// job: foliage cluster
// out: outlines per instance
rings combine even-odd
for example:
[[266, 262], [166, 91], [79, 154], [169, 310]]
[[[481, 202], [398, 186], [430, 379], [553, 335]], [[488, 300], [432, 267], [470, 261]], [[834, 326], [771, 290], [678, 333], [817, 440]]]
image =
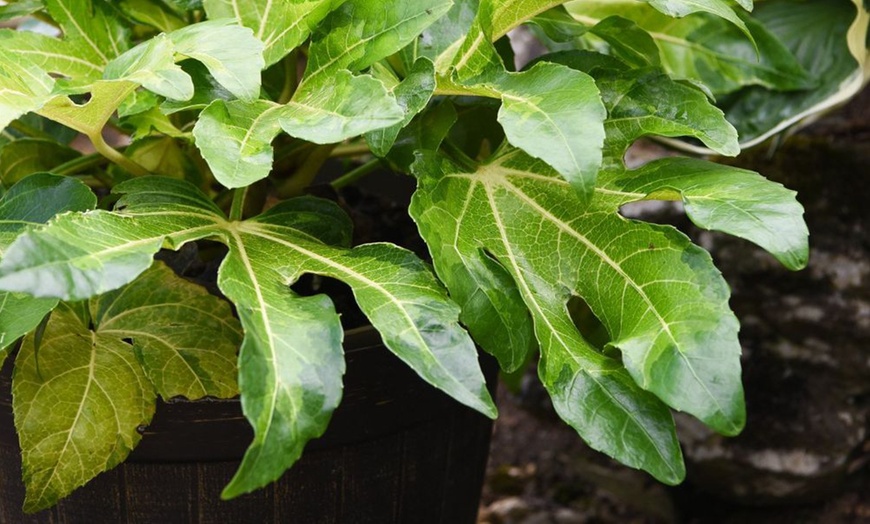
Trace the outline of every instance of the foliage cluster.
[[[684, 467], [670, 409], [687, 412], [724, 435], [738, 434], [745, 420], [736, 319], [728, 307], [729, 289], [707, 253], [673, 228], [624, 219], [619, 208], [637, 200], [679, 200], [695, 225], [752, 240], [792, 270], [807, 264], [807, 232], [794, 193], [754, 173], [692, 158], [667, 158], [630, 170], [622, 159], [640, 136], [682, 137], [726, 156], [739, 153], [738, 132], [749, 143], [804, 115], [861, 75], [854, 35], [866, 40], [866, 11], [848, 0], [768, 0], [753, 9], [751, 0], [546, 1], [542, 0], [19, 0], [0, 7], [0, 19], [17, 19], [17, 28], [0, 30], [0, 356], [14, 355], [13, 407], [22, 449], [27, 511], [44, 509], [129, 455], [153, 415], [156, 397], [240, 397], [256, 436], [223, 496], [232, 498], [271, 483], [298, 459], [307, 441], [322, 434], [342, 396], [342, 325], [328, 296], [301, 296], [288, 287], [306, 273], [343, 280], [389, 349], [432, 385], [491, 418], [497, 414], [477, 362], [476, 342], [511, 373], [539, 354], [539, 374], [559, 415], [592, 446], [669, 484], [682, 480]], [[351, 246], [350, 220], [338, 204], [303, 194], [328, 158], [362, 159], [333, 185], [358, 184], [380, 162], [417, 178], [410, 212], [431, 251], [432, 267], [401, 247], [384, 243]], [[176, 275], [153, 256], [206, 239], [227, 246], [217, 279], [220, 296]], [[516, 72], [506, 34], [525, 23], [552, 51]], [[569, 304], [579, 297], [600, 325], [582, 330]], [[96, 151], [86, 155], [69, 145], [83, 134]], [[107, 143], [106, 130], [127, 140]], [[839, 59], [813, 56], [820, 48]]]

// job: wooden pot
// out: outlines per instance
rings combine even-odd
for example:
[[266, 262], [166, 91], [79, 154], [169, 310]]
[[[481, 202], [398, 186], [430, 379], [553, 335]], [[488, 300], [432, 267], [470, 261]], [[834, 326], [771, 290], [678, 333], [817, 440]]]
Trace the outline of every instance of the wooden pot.
[[[491, 434], [491, 421], [420, 380], [416, 374], [383, 346], [377, 333], [369, 327], [345, 333], [346, 367], [344, 398], [324, 436], [309, 443], [302, 457], [279, 481], [256, 492], [230, 501], [220, 501], [220, 492], [233, 475], [253, 434], [242, 414], [238, 400], [173, 401], [159, 404], [151, 425], [142, 429], [143, 439], [124, 464], [102, 474], [52, 508], [31, 516], [20, 512], [24, 496], [20, 467], [20, 453], [11, 410], [11, 357], [0, 374], [0, 524], [55, 523], [218, 523], [223, 524], [280, 522], [306, 524], [333, 523], [419, 523], [470, 524], [475, 522]], [[497, 370], [494, 360], [482, 354], [481, 361], [493, 390]]]

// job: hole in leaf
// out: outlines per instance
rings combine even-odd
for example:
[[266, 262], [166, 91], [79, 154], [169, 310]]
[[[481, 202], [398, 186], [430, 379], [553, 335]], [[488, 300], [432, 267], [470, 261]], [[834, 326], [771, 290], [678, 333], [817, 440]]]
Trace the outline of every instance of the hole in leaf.
[[583, 299], [577, 296], [572, 296], [567, 303], [568, 312], [582, 337], [591, 345], [600, 351], [605, 352], [605, 347], [610, 342], [611, 337], [607, 329]]

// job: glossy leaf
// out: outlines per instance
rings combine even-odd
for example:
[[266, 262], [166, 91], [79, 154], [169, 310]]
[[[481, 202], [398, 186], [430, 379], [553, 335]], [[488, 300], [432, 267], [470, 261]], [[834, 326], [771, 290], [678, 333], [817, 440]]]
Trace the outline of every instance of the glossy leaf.
[[542, 159], [559, 171], [585, 199], [591, 196], [597, 172], [602, 160], [601, 151], [604, 139], [604, 122], [606, 113], [597, 88], [592, 78], [581, 72], [556, 64], [539, 63], [526, 72], [509, 75], [498, 83], [503, 103], [498, 117], [511, 144], [521, 148], [533, 156]]
[[[656, 226], [629, 226], [609, 211], [579, 213], [584, 208], [575, 192], [557, 176], [547, 183], [548, 176], [529, 172], [526, 165], [512, 164], [507, 157], [468, 173], [446, 162], [423, 173], [411, 208], [430, 247], [443, 238], [452, 238], [451, 249], [474, 261], [484, 249], [511, 278], [534, 321], [535, 332], [542, 351], [540, 375], [551, 394], [558, 413], [592, 446], [629, 465], [647, 470], [663, 482], [678, 483], [685, 472], [669, 411], [656, 398], [640, 389], [618, 362], [596, 351], [578, 334], [565, 306], [572, 293], [582, 296], [603, 321], [620, 322], [628, 331], [656, 321], [647, 311], [656, 307], [648, 302], [631, 300], [627, 294], [634, 290], [643, 294], [638, 275], [629, 274], [606, 249], [636, 249], [625, 242], [633, 234], [650, 241], [654, 235], [663, 247], [667, 239], [679, 245], [675, 234], [657, 230]], [[674, 260], [646, 264], [648, 271], [667, 271]], [[679, 260], [683, 252], [664, 249], [652, 254]], [[684, 277], [692, 281], [692, 268], [685, 262], [678, 262]], [[739, 393], [739, 346], [731, 364], [738, 364], [736, 389]], [[530, 165], [545, 165], [522, 155], [517, 156]], [[651, 326], [650, 342], [655, 339], [661, 326]], [[454, 218], [442, 221], [425, 220], [429, 216]], [[660, 276], [645, 275], [643, 281], [657, 281]], [[624, 240], [617, 244], [608, 241], [616, 236]], [[736, 344], [736, 323], [730, 318]], [[673, 377], [661, 377], [661, 382], [668, 384]], [[693, 254], [703, 260], [702, 251]], [[438, 263], [452, 265], [448, 259]]]
[[866, 63], [868, 54], [866, 40], [870, 16], [867, 6], [858, 6], [859, 0], [815, 0], [802, 3], [798, 6], [791, 2], [779, 0], [760, 2], [753, 17], [789, 49], [801, 64], [818, 83], [813, 89], [795, 92], [786, 92], [757, 88], [744, 89], [727, 98], [720, 100], [720, 104], [729, 119], [739, 131], [743, 148], [756, 145], [787, 128], [839, 105], [862, 89], [866, 82]]
[[[163, 242], [176, 247], [189, 240], [209, 236], [225, 241], [231, 249], [221, 269], [218, 285], [236, 305], [245, 330], [240, 369], [240, 383], [245, 411], [255, 429], [256, 437], [237, 475], [224, 494], [229, 497], [244, 493], [273, 480], [295, 461], [307, 440], [321, 434], [340, 396], [340, 325], [327, 298], [299, 298], [287, 286], [304, 273], [317, 273], [342, 280], [351, 286], [360, 306], [381, 333], [387, 346], [426, 380], [466, 404], [492, 417], [495, 409], [478, 366], [475, 345], [458, 323], [459, 308], [453, 304], [423, 262], [407, 251], [388, 244], [365, 245], [351, 250], [330, 244], [346, 244], [349, 234], [346, 216], [333, 203], [307, 198], [288, 201], [247, 222], [226, 222], [198, 190], [180, 181], [147, 176], [119, 185], [118, 211], [62, 216], [43, 229], [19, 238], [0, 263], [0, 286], [25, 288], [30, 292], [82, 298], [114, 289], [138, 276]], [[306, 341], [327, 339], [325, 348]]]
[[399, 123], [405, 116], [405, 112], [393, 96], [380, 81], [366, 75], [354, 76], [347, 69], [330, 75], [328, 79], [321, 77], [324, 83], [320, 85], [308, 84], [308, 90], [297, 94], [280, 112], [279, 122], [283, 130], [292, 136], [320, 144], [336, 143], [345, 139]]
[[690, 219], [701, 228], [720, 231], [749, 240], [767, 250], [789, 269], [798, 270], [806, 266], [808, 259], [808, 229], [802, 218], [803, 208], [795, 198], [795, 193], [753, 172], [695, 159], [683, 158], [668, 158], [655, 161], [622, 175], [604, 176], [603, 189], [626, 192], [625, 196], [632, 199], [652, 197], [663, 199], [673, 192], [672, 198], [681, 200]]
[[216, 99], [201, 114], [194, 128], [193, 133], [198, 148], [218, 181], [228, 188], [233, 188], [246, 186], [267, 176], [272, 169], [273, 153], [271, 142], [281, 129], [278, 120], [281, 109], [279, 105], [262, 100], [252, 103], [237, 101], [224, 102]]
[[[643, 0], [649, 3], [652, 7], [669, 16], [676, 17], [683, 17], [693, 13], [706, 12], [717, 16], [729, 21], [743, 31], [748, 36], [752, 36], [741, 18], [736, 13], [727, 0]], [[742, 7], [747, 10], [752, 10], [752, 0], [740, 0]]]
[[234, 18], [240, 24], [253, 30], [256, 37], [264, 43], [264, 56], [266, 66], [274, 64], [302, 43], [322, 19], [333, 9], [339, 6], [345, 0], [319, 0], [275, 2], [271, 0], [258, 0], [242, 2], [235, 0], [205, 0], [203, 4], [210, 19], [225, 18]]
[[122, 79], [137, 83], [157, 94], [175, 100], [188, 100], [194, 95], [194, 87], [191, 79], [175, 62], [175, 47], [167, 35], [161, 34], [139, 45], [110, 62], [104, 72], [104, 78], [108, 80]]
[[[0, 256], [19, 234], [49, 220], [54, 215], [70, 211], [83, 211], [93, 208], [96, 204], [96, 199], [93, 193], [83, 184], [73, 179], [42, 173], [26, 178], [14, 185], [0, 200]], [[29, 295], [2, 291], [0, 295], [0, 351], [4, 349], [37, 326], [44, 316], [56, 306], [58, 300], [51, 298], [34, 298]], [[40, 206], [32, 205], [35, 200], [39, 200]]]
[[410, 42], [451, 7], [453, 0], [390, 0], [385, 2], [369, 0], [347, 0], [323, 22], [312, 39], [306, 71], [300, 90], [304, 92], [309, 84], [313, 82], [312, 90], [326, 83], [323, 77], [343, 69], [359, 71], [397, 52]]
[[630, 145], [641, 136], [663, 136], [667, 137], [684, 136], [696, 138], [720, 154], [733, 156], [739, 153], [738, 137], [735, 129], [725, 119], [724, 114], [712, 104], [703, 92], [692, 86], [675, 81], [656, 67], [630, 68], [625, 64], [595, 53], [570, 51], [547, 55], [544, 59], [589, 73], [595, 78], [609, 116], [605, 122], [607, 137], [605, 147], [608, 156], [621, 166], [622, 158]]
[[229, 91], [244, 101], [252, 101], [259, 98], [261, 70], [266, 66], [262, 56], [263, 50], [263, 43], [255, 37], [250, 29], [239, 26], [230, 20], [212, 20], [191, 25], [169, 34], [178, 54], [197, 60], [204, 64], [214, 78]]
[[137, 359], [159, 395], [166, 399], [180, 396], [191, 400], [206, 397], [229, 398], [239, 394], [236, 379], [236, 355], [242, 339], [241, 328], [228, 303], [208, 293], [204, 288], [181, 279], [162, 263], [157, 263], [126, 287], [93, 298], [90, 302], [90, 313], [98, 336], [114, 337], [120, 340], [130, 339]]
[[32, 512], [49, 507], [98, 474], [121, 463], [142, 437], [136, 429], [149, 423], [154, 412], [155, 393], [137, 361], [131, 346], [114, 337], [102, 336], [89, 330], [76, 315], [61, 305], [48, 322], [37, 353], [32, 336], [26, 338], [17, 357], [13, 385], [13, 405], [16, 426], [21, 446], [23, 478], [27, 491], [24, 504], [24, 511]]
[[621, 0], [616, 1], [580, 0], [566, 5], [569, 11], [577, 20], [592, 26], [609, 17], [615, 15], [632, 20], [652, 36], [659, 48], [662, 63], [667, 71], [678, 77], [702, 81], [715, 94], [729, 93], [748, 85], [761, 85], [780, 90], [806, 89], [814, 86], [815, 81], [780, 42], [761, 25], [749, 18], [746, 23], [756, 45], [730, 23], [721, 18], [700, 14], [675, 19], [657, 12], [652, 8], [633, 1]]
[[401, 122], [391, 126], [369, 132], [365, 137], [373, 153], [382, 157], [386, 155], [401, 131], [418, 113], [424, 109], [430, 100], [436, 87], [434, 66], [430, 60], [422, 57], [413, 67], [406, 78], [392, 88], [392, 92], [404, 114]]

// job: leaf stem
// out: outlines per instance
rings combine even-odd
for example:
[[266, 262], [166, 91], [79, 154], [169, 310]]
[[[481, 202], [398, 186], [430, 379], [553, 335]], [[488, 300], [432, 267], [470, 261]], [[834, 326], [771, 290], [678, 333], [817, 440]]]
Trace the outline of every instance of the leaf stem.
[[461, 164], [464, 168], [476, 171], [479, 165], [461, 149], [457, 146], [448, 140], [444, 140], [441, 146], [454, 160]]
[[364, 142], [360, 142], [358, 143], [340, 144], [333, 149], [331, 155], [333, 157], [352, 157], [371, 153], [369, 146]]
[[146, 169], [134, 161], [113, 148], [105, 142], [101, 132], [96, 132], [88, 136], [97, 152], [106, 158], [124, 169], [135, 176], [146, 176], [150, 174]]
[[302, 191], [310, 185], [319, 172], [324, 163], [329, 159], [335, 145], [327, 145], [317, 147], [313, 150], [294, 173], [278, 187], [277, 193], [280, 198], [286, 198], [302, 194]]
[[99, 153], [94, 153], [89, 155], [80, 156], [57, 166], [50, 171], [53, 173], [59, 175], [67, 176], [76, 174], [93, 167], [98, 167], [106, 163], [109, 160]]
[[360, 179], [376, 170], [381, 165], [381, 159], [375, 158], [366, 163], [361, 165], [335, 180], [330, 184], [336, 191], [346, 186], [354, 183]]
[[244, 206], [249, 186], [235, 189], [233, 192], [233, 198], [230, 211], [229, 218], [230, 221], [239, 221], [243, 219]]

